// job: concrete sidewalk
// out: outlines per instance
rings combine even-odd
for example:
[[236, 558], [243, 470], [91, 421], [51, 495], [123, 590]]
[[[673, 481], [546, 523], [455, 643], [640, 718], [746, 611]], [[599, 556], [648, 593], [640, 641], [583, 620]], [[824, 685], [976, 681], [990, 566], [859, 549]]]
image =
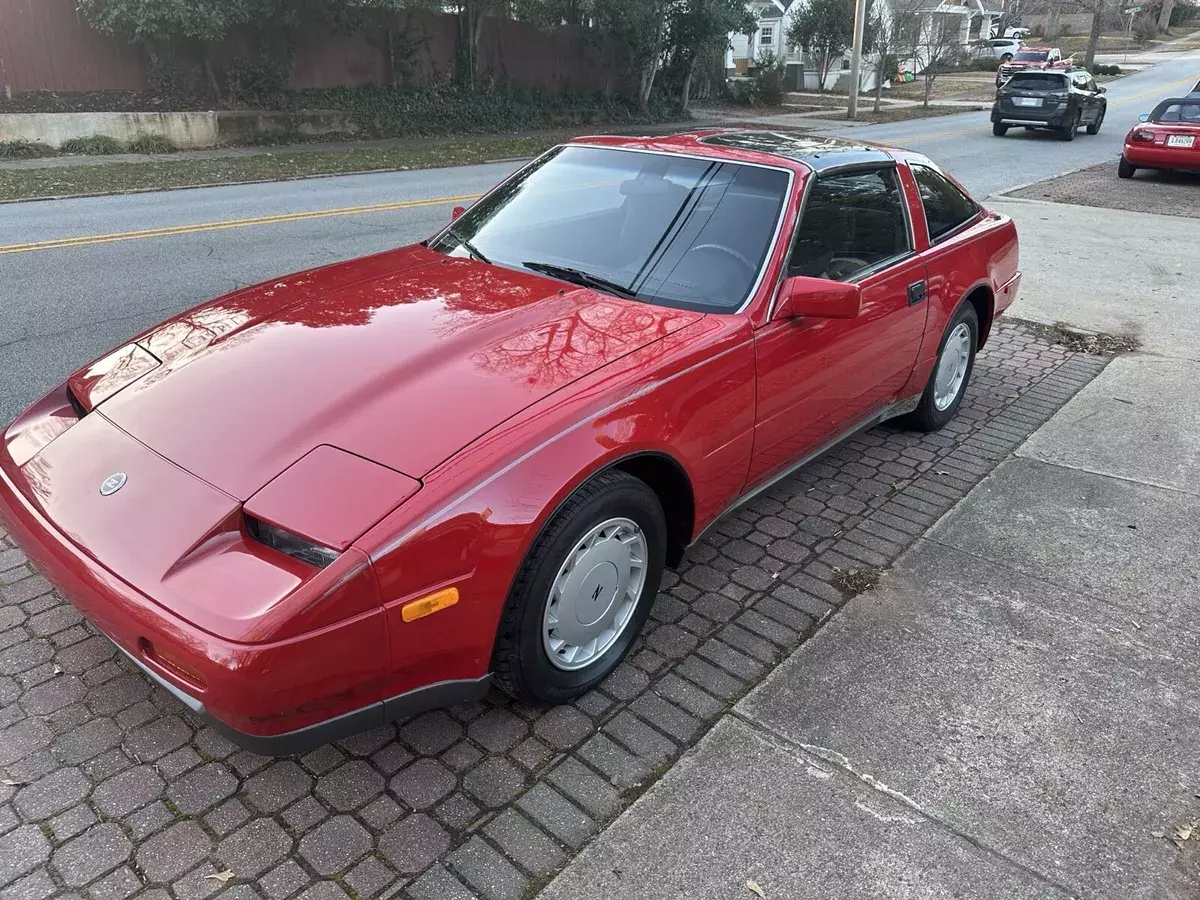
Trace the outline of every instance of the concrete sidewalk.
[[[751, 889], [771, 900], [890, 898], [1110, 898], [1114, 900], [1194, 900], [1200, 893], [1200, 481], [1200, 371], [1185, 293], [1147, 304], [1143, 267], [1195, 286], [1195, 272], [1161, 272], [1183, 221], [1154, 217], [1137, 225], [1158, 250], [1141, 255], [1126, 213], [1036, 204], [1019, 210], [1028, 280], [1015, 310], [1093, 326], [1105, 315], [1117, 315], [1151, 349], [1115, 360], [907, 552], [875, 589], [856, 597], [719, 723], [698, 746], [572, 863], [541, 895], [551, 899], [752, 897]], [[1061, 221], [1043, 235], [1032, 221], [1060, 217], [1087, 217], [1092, 231], [1110, 236], [1068, 267], [1040, 257], [1066, 245], [1081, 253], [1094, 243], [1061, 241]], [[1085, 298], [1100, 283], [1102, 302]]]

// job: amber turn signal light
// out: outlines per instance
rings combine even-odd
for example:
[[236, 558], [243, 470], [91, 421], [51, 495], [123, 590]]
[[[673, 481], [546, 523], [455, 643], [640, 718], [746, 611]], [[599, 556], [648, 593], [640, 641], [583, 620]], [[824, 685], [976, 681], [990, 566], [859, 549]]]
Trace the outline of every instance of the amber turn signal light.
[[401, 613], [403, 622], [410, 622], [454, 605], [459, 601], [459, 593], [457, 588], [451, 587], [439, 591], [408, 603], [402, 607]]

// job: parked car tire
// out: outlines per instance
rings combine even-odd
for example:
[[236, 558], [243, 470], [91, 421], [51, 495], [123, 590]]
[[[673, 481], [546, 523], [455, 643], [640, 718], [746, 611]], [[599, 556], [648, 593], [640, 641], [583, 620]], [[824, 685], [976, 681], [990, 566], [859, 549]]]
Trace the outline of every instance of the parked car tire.
[[1061, 139], [1065, 141], [1073, 141], [1078, 131], [1081, 118], [1081, 113], [1077, 112], [1069, 124], [1062, 127], [1059, 133]]
[[1009, 128], [1009, 126], [1001, 123], [993, 123], [993, 136], [1002, 137], [1006, 135]]
[[1087, 133], [1090, 135], [1094, 135], [1098, 134], [1103, 123], [1106, 113], [1106, 109], [1101, 111], [1097, 120], [1086, 127]]
[[926, 432], [939, 430], [955, 416], [965, 394], [973, 367], [979, 339], [979, 320], [974, 306], [964, 299], [952, 316], [943, 336], [936, 361], [917, 409], [906, 417], [904, 423], [909, 427]]
[[608, 470], [585, 483], [561, 505], [535, 541], [517, 574], [501, 617], [493, 652], [492, 669], [495, 685], [518, 700], [534, 703], [562, 703], [584, 694], [616, 668], [643, 627], [659, 587], [664, 566], [667, 537], [666, 517], [656, 494], [643, 481], [618, 470]]
[[1001, 65], [1006, 64], [1012, 60], [1013, 54], [1009, 53], [1005, 53], [1000, 57], [1000, 61]]
[[1137, 168], [1126, 161], [1126, 159], [1122, 156], [1118, 165], [1118, 174], [1119, 178], [1126, 179], [1132, 178], [1137, 170]]

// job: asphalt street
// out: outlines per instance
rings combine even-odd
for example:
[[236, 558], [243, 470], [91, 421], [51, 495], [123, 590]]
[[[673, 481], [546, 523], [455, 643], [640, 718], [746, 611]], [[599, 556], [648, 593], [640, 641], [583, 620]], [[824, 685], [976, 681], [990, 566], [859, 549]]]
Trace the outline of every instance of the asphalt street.
[[[71, 371], [150, 324], [213, 296], [271, 277], [420, 240], [446, 222], [452, 206], [490, 188], [518, 164], [504, 164], [173, 191], [145, 194], [0, 205], [0, 422], [6, 421]], [[1066, 143], [1041, 133], [1011, 132], [1003, 140], [992, 137], [986, 113], [979, 112], [834, 131], [921, 150], [943, 165], [979, 196], [1119, 156], [1123, 133], [1159, 99], [1183, 92], [1200, 76], [1200, 52], [1174, 56], [1156, 66], [1108, 85], [1109, 111], [1102, 133]]]

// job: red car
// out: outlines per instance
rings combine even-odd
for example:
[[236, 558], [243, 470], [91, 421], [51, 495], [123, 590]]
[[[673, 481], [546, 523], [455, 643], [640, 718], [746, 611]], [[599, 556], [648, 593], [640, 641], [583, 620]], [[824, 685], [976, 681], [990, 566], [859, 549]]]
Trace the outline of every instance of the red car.
[[1023, 46], [1007, 61], [1001, 64], [997, 70], [996, 86], [1001, 88], [1016, 72], [1034, 69], [1044, 69], [1070, 66], [1071, 59], [1063, 60], [1060, 48]]
[[268, 755], [290, 753], [429, 708], [479, 698], [491, 683], [530, 703], [557, 703], [579, 696], [615, 668], [644, 624], [663, 573], [720, 515], [860, 429], [904, 413], [915, 428], [938, 429], [957, 412], [977, 351], [1019, 287], [1017, 235], [1010, 219], [984, 209], [934, 164], [918, 154], [832, 140], [715, 129], [660, 138], [590, 138], [559, 146], [523, 168], [424, 243], [246, 288], [169, 320], [71, 376], [11, 424], [0, 449], [0, 519], [45, 575], [144, 671], [240, 745]]
[[1134, 126], [1125, 137], [1122, 156], [1118, 168], [1119, 178], [1131, 178], [1139, 168], [1200, 172], [1200, 94], [1189, 97], [1164, 100], [1148, 115], [1141, 115], [1139, 124]]

